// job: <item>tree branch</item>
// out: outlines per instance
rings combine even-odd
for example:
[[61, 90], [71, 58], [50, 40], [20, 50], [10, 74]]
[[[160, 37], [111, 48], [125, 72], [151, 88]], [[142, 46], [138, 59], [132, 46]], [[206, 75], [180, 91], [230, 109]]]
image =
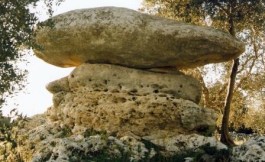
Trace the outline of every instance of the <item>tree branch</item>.
[[218, 7], [225, 12], [226, 15], [229, 15], [230, 13], [228, 9], [227, 9], [223, 6], [221, 6], [223, 5], [219, 2], [216, 3], [217, 7]]
[[255, 58], [252, 62], [252, 63], [245, 77], [242, 78], [236, 86], [235, 90], [236, 92], [241, 85], [242, 85], [243, 81], [244, 81], [249, 78], [249, 77], [251, 74], [251, 73], [256, 61], [256, 60]]

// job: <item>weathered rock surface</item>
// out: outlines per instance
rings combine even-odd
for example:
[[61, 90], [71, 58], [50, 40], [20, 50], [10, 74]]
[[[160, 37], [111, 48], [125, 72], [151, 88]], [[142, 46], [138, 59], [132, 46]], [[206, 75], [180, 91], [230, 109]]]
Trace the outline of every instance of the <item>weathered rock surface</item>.
[[145, 95], [155, 94], [158, 96], [170, 97], [176, 98], [180, 98], [198, 103], [200, 101], [202, 90], [199, 82], [195, 79], [189, 76], [187, 76], [177, 71], [173, 71], [169, 73], [164, 73], [133, 69], [119, 66], [104, 64], [83, 64], [75, 69], [68, 77], [52, 82], [48, 84], [47, 88], [51, 93], [56, 94], [62, 91], [70, 91], [70, 89], [75, 89], [79, 87], [84, 87], [86, 92], [97, 92], [120, 93], [129, 93], [132, 95], [147, 96]]
[[180, 68], [196, 67], [210, 63], [224, 62], [237, 57], [244, 51], [244, 44], [235, 39], [228, 34], [208, 27], [203, 27], [186, 24], [166, 19], [140, 13], [129, 9], [113, 7], [104, 7], [100, 8], [87, 9], [71, 11], [51, 18], [55, 23], [55, 27], [51, 29], [47, 27], [40, 29], [37, 33], [36, 39], [38, 44], [42, 46], [42, 49], [35, 49], [35, 54], [42, 59], [51, 64], [62, 67], [77, 66], [85, 62], [94, 63], [105, 63], [121, 65], [129, 67], [140, 68], [166, 67], [170, 66]]
[[20, 130], [13, 142], [17, 142], [18, 146], [14, 148], [11, 147], [12, 143], [0, 141], [0, 161], [11, 162], [20, 161], [43, 162], [61, 162], [100, 161], [180, 161], [202, 161], [206, 162], [213, 161], [221, 161], [244, 162], [252, 161], [263, 162], [264, 160], [265, 144], [265, 137], [263, 136], [252, 138], [244, 144], [233, 148], [232, 152], [228, 151], [227, 147], [212, 137], [207, 137], [195, 134], [183, 135], [166, 136], [163, 138], [150, 137], [126, 136], [119, 137], [110, 135], [104, 132], [100, 132], [80, 126], [68, 127], [70, 126], [57, 122], [50, 122], [44, 114], [35, 116], [28, 120], [25, 124], [26, 127]]
[[162, 136], [166, 135], [198, 133], [211, 133], [215, 127], [216, 115], [214, 111], [199, 106], [190, 100], [198, 101], [197, 97], [200, 93], [200, 89], [197, 81], [190, 77], [181, 75], [156, 73], [152, 72], [132, 69], [118, 66], [110, 65], [85, 64], [76, 68], [69, 76], [48, 85], [48, 90], [54, 93], [53, 101], [54, 105], [47, 113], [53, 121], [62, 121], [72, 126], [78, 125], [99, 131], [106, 131], [111, 134], [124, 135], [132, 133], [140, 137], [155, 134]]
[[17, 147], [12, 147], [12, 143], [7, 141], [0, 141], [0, 161], [10, 162], [21, 161], [41, 162], [45, 161], [50, 162], [62, 162], [99, 161], [182, 161], [226, 161], [230, 160], [234, 162], [249, 161], [255, 161], [260, 162], [264, 161], [265, 143], [265, 137], [263, 136], [252, 138], [244, 144], [233, 148], [232, 152], [228, 151], [226, 146], [219, 142], [214, 137], [207, 137], [195, 134], [185, 135], [164, 136], [164, 138], [158, 138], [154, 136], [147, 136], [142, 138], [137, 136], [124, 136], [120, 137], [109, 135], [104, 132], [100, 132], [80, 126], [68, 127], [70, 126], [57, 122], [52, 122], [47, 119], [46, 114], [37, 115], [27, 120], [24, 128], [20, 130], [16, 136], [11, 139], [18, 144]]
[[[212, 137], [206, 137], [194, 134], [188, 135], [176, 135], [170, 138], [165, 137], [158, 142], [154, 143], [148, 139], [143, 139], [136, 136], [126, 136], [118, 137], [109, 135], [103, 132], [99, 132], [79, 126], [75, 126], [72, 128], [58, 122], [49, 122], [44, 115], [39, 115], [28, 120], [25, 128], [21, 129], [21, 130], [17, 137], [16, 142], [19, 143], [18, 147], [8, 150], [8, 153], [3, 151], [7, 148], [5, 148], [8, 144], [0, 142], [0, 160], [7, 162], [21, 161], [42, 162], [61, 162], [100, 161], [168, 161], [184, 160], [186, 152], [198, 152], [203, 155], [205, 153], [203, 149], [204, 146], [215, 148], [218, 150], [227, 149], [224, 145], [217, 141]], [[197, 155], [193, 153], [192, 155]]]
[[193, 134], [189, 135], [181, 135], [164, 138], [160, 138], [149, 136], [143, 138], [151, 142], [156, 145], [161, 146], [162, 146], [167, 153], [173, 155], [182, 152], [186, 152], [184, 151], [193, 149], [195, 150], [204, 145], [209, 144], [210, 147], [214, 147], [218, 150], [227, 149], [227, 146], [217, 141], [216, 138], [212, 137], [207, 137], [196, 134]]
[[255, 137], [248, 140], [248, 141], [241, 145], [233, 148], [233, 152], [232, 159], [233, 162], [240, 162], [244, 161], [248, 162], [250, 161], [261, 162], [265, 161], [265, 136], [258, 136], [260, 137]]

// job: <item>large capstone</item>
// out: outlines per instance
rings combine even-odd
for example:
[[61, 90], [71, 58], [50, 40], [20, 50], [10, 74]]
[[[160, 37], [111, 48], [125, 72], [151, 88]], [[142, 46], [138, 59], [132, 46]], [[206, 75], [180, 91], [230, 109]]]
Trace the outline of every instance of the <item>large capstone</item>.
[[199, 66], [211, 63], [223, 62], [238, 57], [244, 50], [244, 44], [235, 39], [227, 33], [208, 27], [197, 26], [174, 21], [137, 12], [126, 8], [108, 7], [85, 9], [72, 11], [56, 16], [51, 19], [54, 24], [54, 27], [43, 27], [37, 31], [36, 40], [40, 47], [34, 50], [36, 55], [45, 61], [56, 66], [65, 67], [77, 66], [85, 62], [92, 63], [104, 63], [120, 65], [128, 67], [141, 68], [168, 67], [186, 68]]

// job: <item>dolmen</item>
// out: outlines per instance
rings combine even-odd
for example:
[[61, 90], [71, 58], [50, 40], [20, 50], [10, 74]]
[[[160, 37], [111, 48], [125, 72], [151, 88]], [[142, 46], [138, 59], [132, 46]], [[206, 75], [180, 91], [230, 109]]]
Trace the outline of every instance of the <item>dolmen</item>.
[[[45, 114], [46, 126], [36, 127], [30, 137], [29, 143], [35, 145], [39, 141], [38, 146], [31, 149], [32, 156], [27, 156], [36, 161], [40, 156], [51, 155], [45, 159], [50, 159], [56, 155], [58, 162], [64, 157], [69, 158], [73, 156], [63, 154], [62, 148], [67, 150], [68, 144], [72, 147], [86, 147], [82, 150], [88, 152], [104, 146], [109, 147], [120, 142], [119, 148], [123, 146], [130, 147], [130, 157], [137, 161], [146, 154], [146, 143], [159, 146], [167, 155], [189, 149], [195, 149], [204, 144], [208, 143], [221, 149], [226, 147], [210, 137], [215, 130], [217, 116], [215, 111], [210, 109], [199, 106], [202, 93], [200, 82], [196, 79], [181, 72], [178, 70], [202, 66], [206, 64], [224, 62], [238, 57], [244, 50], [244, 44], [227, 33], [208, 27], [192, 25], [141, 13], [130, 9], [114, 7], [98, 8], [75, 10], [51, 18], [53, 26], [43, 26], [36, 31], [36, 43], [40, 46], [34, 50], [36, 56], [53, 65], [61, 67], [76, 67], [68, 76], [52, 82], [47, 85], [47, 89], [53, 94], [53, 104]], [[103, 138], [96, 136], [104, 131], [107, 143], [102, 142]], [[54, 135], [61, 131], [67, 138], [54, 139], [60, 138]], [[47, 149], [50, 141], [55, 141], [53, 149]], [[45, 153], [41, 152], [39, 148], [47, 147]], [[41, 134], [44, 139], [40, 143], [40, 138], [36, 138]], [[134, 153], [139, 147], [141, 152]], [[78, 144], [72, 141], [84, 141]], [[158, 152], [156, 147], [152, 152]], [[38, 156], [34, 153], [38, 152]]]
[[75, 70], [67, 77], [50, 83], [47, 87], [50, 92], [54, 94], [54, 103], [53, 108], [49, 110], [50, 118], [66, 122], [72, 126], [79, 125], [100, 131], [106, 131], [110, 133], [117, 133], [122, 135], [130, 132], [138, 136], [146, 136], [162, 134], [175, 134], [193, 132], [204, 127], [214, 130], [216, 116], [212, 110], [198, 106], [202, 93], [199, 81], [191, 77], [178, 72], [179, 69], [196, 67], [210, 63], [224, 62], [237, 57], [244, 51], [244, 44], [234, 38], [228, 34], [212, 28], [192, 25], [140, 13], [131, 9], [112, 7], [101, 7], [103, 8], [84, 9], [72, 11], [56, 16], [52, 18], [53, 26], [44, 27], [37, 31], [36, 40], [41, 47], [35, 51], [36, 56], [51, 64], [62, 67], [76, 66]]

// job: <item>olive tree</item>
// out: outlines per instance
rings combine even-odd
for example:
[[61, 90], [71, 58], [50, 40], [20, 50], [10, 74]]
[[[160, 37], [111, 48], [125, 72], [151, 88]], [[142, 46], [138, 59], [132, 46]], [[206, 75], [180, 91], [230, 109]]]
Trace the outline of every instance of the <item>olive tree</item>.
[[[230, 111], [234, 90], [242, 88], [241, 81], [236, 78], [237, 74], [241, 72], [241, 79], [246, 78], [252, 73], [254, 66], [259, 55], [259, 46], [257, 45], [258, 41], [256, 38], [262, 34], [264, 30], [264, 12], [265, 8], [263, 0], [145, 0], [145, 11], [161, 15], [170, 18], [200, 25], [210, 25], [225, 31], [229, 33], [233, 36], [244, 41], [245, 33], [252, 36], [248, 38], [253, 38], [250, 42], [246, 42], [249, 47], [244, 55], [240, 59], [238, 58], [232, 60], [232, 64], [225, 64], [224, 68], [231, 69], [227, 73], [228, 78], [226, 83], [226, 94], [224, 99], [222, 124], [221, 129], [221, 142], [231, 146], [235, 145], [233, 141], [229, 136], [228, 130]], [[221, 88], [222, 93], [225, 89]]]

